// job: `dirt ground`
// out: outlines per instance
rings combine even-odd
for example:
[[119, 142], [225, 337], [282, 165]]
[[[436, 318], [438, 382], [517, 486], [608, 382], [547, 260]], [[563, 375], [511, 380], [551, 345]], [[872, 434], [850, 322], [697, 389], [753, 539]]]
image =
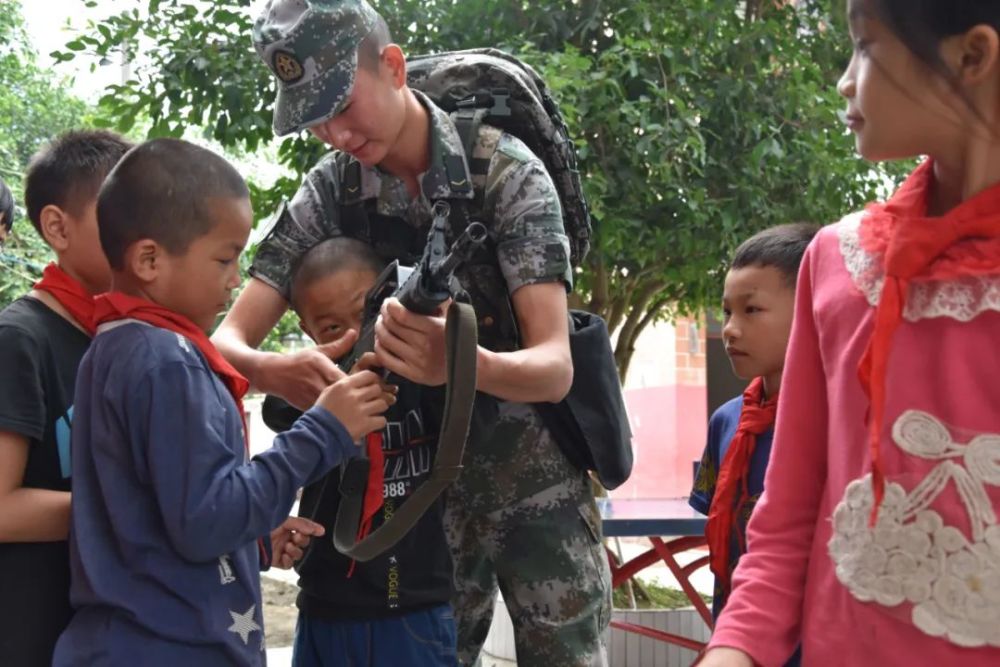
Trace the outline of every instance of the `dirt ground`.
[[261, 583], [263, 603], [264, 624], [266, 636], [266, 645], [270, 648], [278, 648], [292, 645], [297, 614], [295, 601], [298, 590], [294, 585], [266, 576], [261, 576]]

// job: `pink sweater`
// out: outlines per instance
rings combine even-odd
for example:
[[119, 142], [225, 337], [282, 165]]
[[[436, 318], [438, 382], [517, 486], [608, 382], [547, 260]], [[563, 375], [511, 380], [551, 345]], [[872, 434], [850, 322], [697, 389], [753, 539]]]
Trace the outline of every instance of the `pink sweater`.
[[887, 397], [881, 453], [886, 474], [886, 498], [875, 530], [868, 528], [872, 498], [865, 421], [867, 403], [857, 376], [858, 363], [869, 337], [881, 282], [876, 263], [858, 244], [858, 214], [823, 230], [806, 253], [799, 280], [795, 319], [784, 372], [775, 439], [763, 494], [748, 529], [749, 548], [735, 573], [733, 593], [712, 637], [711, 645], [742, 648], [764, 667], [781, 665], [801, 639], [806, 667], [925, 666], [995, 667], [1000, 664], [1000, 531], [996, 514], [1000, 504], [1000, 276], [925, 283], [911, 288], [903, 321], [895, 335], [887, 375]]

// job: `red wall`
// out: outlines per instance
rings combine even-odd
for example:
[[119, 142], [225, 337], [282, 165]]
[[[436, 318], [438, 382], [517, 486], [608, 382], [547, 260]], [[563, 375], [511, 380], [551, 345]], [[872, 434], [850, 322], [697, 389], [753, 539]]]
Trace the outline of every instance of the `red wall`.
[[700, 460], [707, 433], [707, 419], [706, 390], [704, 386], [674, 386], [670, 386], [625, 390], [625, 397], [630, 416], [633, 435], [634, 467], [630, 479], [610, 494], [616, 498], [675, 498], [689, 495], [692, 482], [692, 462]]

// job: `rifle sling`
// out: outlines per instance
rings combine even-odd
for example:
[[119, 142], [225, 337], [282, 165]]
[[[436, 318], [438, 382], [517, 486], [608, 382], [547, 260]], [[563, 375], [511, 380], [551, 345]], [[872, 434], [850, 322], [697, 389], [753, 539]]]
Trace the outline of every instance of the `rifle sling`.
[[448, 309], [446, 328], [447, 379], [444, 411], [436, 456], [430, 475], [394, 513], [391, 518], [359, 542], [357, 536], [361, 518], [367, 475], [359, 475], [352, 484], [346, 476], [340, 488], [342, 497], [338, 510], [332, 538], [335, 548], [340, 552], [360, 562], [367, 562], [394, 546], [409, 531], [443, 491], [459, 477], [476, 394], [477, 323], [474, 309], [468, 304], [453, 302]]

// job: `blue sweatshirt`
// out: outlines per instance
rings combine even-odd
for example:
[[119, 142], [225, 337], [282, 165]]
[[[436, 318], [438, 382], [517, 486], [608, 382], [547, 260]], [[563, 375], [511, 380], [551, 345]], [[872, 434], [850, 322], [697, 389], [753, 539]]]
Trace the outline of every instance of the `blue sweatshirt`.
[[78, 611], [57, 644], [54, 665], [174, 666], [259, 665], [265, 664], [257, 537], [266, 536], [288, 516], [297, 490], [359, 452], [347, 431], [328, 411], [314, 406], [288, 432], [277, 437], [272, 448], [248, 461], [245, 450], [242, 421], [233, 398], [192, 343], [175, 333], [130, 320], [102, 327], [82, 362], [78, 373], [72, 441], [73, 496], [70, 541], [72, 585], [71, 602]]

